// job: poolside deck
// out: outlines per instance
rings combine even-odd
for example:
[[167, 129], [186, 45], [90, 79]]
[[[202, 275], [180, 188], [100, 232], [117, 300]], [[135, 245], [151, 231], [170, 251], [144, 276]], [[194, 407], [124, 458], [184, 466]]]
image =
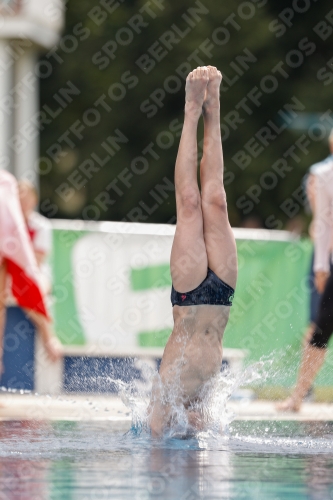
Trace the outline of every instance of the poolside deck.
[[[110, 421], [114, 426], [129, 427], [131, 420], [131, 415], [129, 410], [118, 397], [110, 396], [92, 396], [86, 395], [50, 396], [26, 394], [15, 394], [5, 393], [0, 396], [0, 420], [61, 420], [84, 421]], [[333, 421], [333, 404], [321, 403], [305, 403], [299, 413], [282, 413], [275, 410], [274, 402], [256, 400], [252, 401], [229, 402], [228, 407], [235, 415], [237, 420], [288, 420], [311, 421]]]

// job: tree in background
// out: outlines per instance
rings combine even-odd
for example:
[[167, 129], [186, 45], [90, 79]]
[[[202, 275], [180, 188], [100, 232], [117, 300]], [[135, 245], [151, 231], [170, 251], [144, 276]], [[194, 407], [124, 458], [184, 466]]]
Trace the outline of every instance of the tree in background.
[[259, 217], [267, 228], [279, 228], [303, 209], [301, 181], [310, 164], [327, 155], [325, 138], [320, 138], [330, 127], [330, 116], [303, 115], [310, 112], [322, 115], [329, 110], [333, 78], [330, 60], [333, 37], [333, 23], [330, 8], [312, 0], [285, 2], [261, 0], [228, 4], [206, 0], [186, 0], [176, 5], [159, 0], [119, 2], [96, 2], [73, 0], [67, 4], [65, 33], [56, 48], [42, 57], [40, 62], [42, 123], [41, 128], [41, 210], [47, 216], [105, 220], [127, 220], [147, 222], [174, 222], [173, 169], [183, 117], [185, 76], [190, 70], [199, 65], [215, 65], [223, 72], [224, 80], [221, 96], [222, 108], [222, 128], [230, 218], [233, 225], [239, 225], [245, 217]]

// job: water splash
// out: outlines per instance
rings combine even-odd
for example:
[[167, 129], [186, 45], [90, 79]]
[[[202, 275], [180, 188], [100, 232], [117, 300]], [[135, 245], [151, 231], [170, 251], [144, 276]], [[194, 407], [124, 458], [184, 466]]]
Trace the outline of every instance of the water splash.
[[[170, 405], [172, 416], [169, 426], [165, 434], [165, 438], [176, 438], [180, 439], [198, 435], [215, 436], [228, 434], [228, 428], [235, 416], [226, 406], [233, 393], [239, 389], [257, 382], [263, 383], [269, 375], [272, 364], [272, 359], [266, 359], [250, 365], [243, 370], [235, 372], [225, 369], [206, 383], [201, 389], [197, 400], [186, 407], [180, 395], [178, 377], [165, 389], [157, 372], [147, 367], [150, 382], [149, 386], [139, 387], [136, 380], [127, 383], [120, 380], [111, 380], [117, 388], [117, 392], [122, 401], [132, 414], [132, 425], [131, 432], [136, 436], [142, 433], [149, 433], [149, 419], [151, 411], [152, 380], [155, 386], [159, 386], [158, 394], [164, 404]], [[189, 413], [202, 415], [203, 426], [199, 432], [189, 420]]]
[[[237, 421], [234, 416], [227, 408], [227, 404], [233, 393], [241, 387], [257, 384], [265, 384], [275, 371], [277, 354], [273, 353], [269, 359], [265, 358], [237, 372], [223, 371], [206, 386], [204, 396], [196, 408], [201, 408], [205, 416], [206, 428], [195, 433], [190, 429], [183, 406], [174, 401], [175, 406], [174, 410], [180, 417], [161, 439], [151, 439], [148, 423], [147, 413], [153, 376], [158, 376], [156, 370], [143, 366], [150, 383], [144, 386], [135, 379], [129, 382], [112, 379], [118, 394], [132, 415], [132, 429], [124, 435], [124, 430], [117, 430], [110, 421], [100, 422], [2, 422], [1, 426], [6, 429], [0, 448], [0, 457], [51, 457], [56, 458], [71, 457], [76, 460], [85, 458], [88, 449], [90, 456], [101, 458], [117, 449], [122, 453], [139, 452], [152, 449], [177, 450], [194, 450], [221, 451], [230, 453], [271, 454], [298, 454], [302, 455], [325, 454], [333, 454], [333, 425], [329, 422], [247, 421]], [[66, 398], [56, 396], [51, 399]], [[9, 392], [26, 392], [13, 390]]]
[[[172, 417], [169, 428], [162, 439], [179, 439], [192, 437], [205, 440], [214, 438], [218, 443], [222, 437], [231, 436], [231, 425], [234, 421], [236, 416], [228, 409], [228, 402], [234, 393], [241, 388], [258, 385], [266, 385], [267, 381], [281, 376], [281, 359], [283, 360], [284, 352], [275, 351], [269, 356], [238, 371], [225, 370], [213, 378], [203, 386], [198, 399], [186, 408], [179, 396], [180, 375], [176, 373], [173, 385], [168, 388], [167, 401], [172, 407]], [[149, 425], [150, 402], [153, 379], [160, 381], [157, 370], [140, 360], [135, 360], [136, 365], [141, 371], [141, 379], [127, 377], [127, 382], [108, 376], [106, 385], [114, 388], [114, 392], [119, 396], [131, 415], [132, 425], [131, 433], [137, 437], [149, 438], [150, 434]], [[266, 434], [262, 437], [253, 437], [250, 432], [246, 439], [243, 435], [239, 438], [233, 434], [233, 443], [238, 447], [238, 439], [252, 447], [256, 443], [268, 448], [275, 445], [270, 436]], [[204, 425], [202, 430], [196, 430], [189, 420], [188, 409], [201, 414]], [[96, 401], [88, 402], [93, 417], [93, 412], [99, 410], [96, 406]], [[52, 396], [53, 400], [68, 400], [68, 395]], [[29, 391], [9, 390], [10, 393], [27, 393]], [[304, 447], [311, 446], [305, 439]], [[74, 397], [72, 403], [76, 402]]]

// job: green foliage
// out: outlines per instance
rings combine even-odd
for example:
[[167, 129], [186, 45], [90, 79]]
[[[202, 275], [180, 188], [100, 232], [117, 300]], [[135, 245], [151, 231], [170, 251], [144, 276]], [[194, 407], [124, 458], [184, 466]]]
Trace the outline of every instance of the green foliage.
[[[98, 2], [71, 0], [67, 5], [65, 33], [53, 56], [43, 55], [42, 60], [53, 64], [49, 76], [41, 79], [41, 105], [43, 110], [61, 108], [59, 115], [43, 127], [41, 134], [41, 156], [52, 160], [41, 179], [42, 212], [51, 216], [89, 219], [116, 220], [136, 218], [149, 222], [166, 222], [175, 219], [174, 193], [170, 189], [161, 196], [158, 186], [173, 180], [173, 172], [183, 114], [185, 64], [192, 68], [205, 63], [216, 66], [223, 72], [226, 91], [221, 92], [221, 118], [226, 169], [226, 184], [231, 222], [237, 226], [245, 216], [257, 214], [268, 227], [267, 217], [271, 216], [285, 223], [290, 216], [279, 206], [298, 189], [304, 175], [311, 164], [328, 155], [326, 139], [320, 141], [310, 140], [307, 153], [296, 147], [297, 159], [287, 158], [290, 169], [283, 176], [275, 173], [271, 167], [307, 130], [289, 128], [297, 123], [289, 117], [289, 125], [265, 146], [254, 135], [270, 121], [281, 127], [282, 123], [279, 111], [294, 98], [301, 102], [306, 113], [324, 113], [330, 107], [332, 85], [318, 79], [317, 73], [331, 57], [333, 34], [324, 41], [313, 29], [331, 9], [322, 3], [309, 0], [307, 12], [294, 12], [290, 2], [273, 1], [227, 2], [185, 0], [176, 4], [152, 1], [103, 2], [114, 8], [101, 23], [92, 13], [93, 8], [105, 13], [105, 8]], [[103, 159], [107, 153], [101, 144], [118, 129], [128, 140], [113, 147], [114, 153], [102, 168], [95, 165], [88, 175], [82, 172], [82, 163], [96, 155]], [[258, 143], [256, 152], [260, 152], [244, 169], [235, 162], [234, 156], [253, 137]], [[282, 29], [280, 14], [287, 7], [293, 16], [283, 35], [278, 37], [274, 25]], [[149, 72], [149, 65], [138, 64], [138, 59], [155, 48], [155, 66]], [[256, 106], [248, 95], [256, 87], [261, 88], [267, 82]], [[262, 190], [257, 204], [246, 192], [257, 184]], [[133, 17], [141, 13], [143, 23], [138, 34], [133, 27]], [[151, 99], [157, 89], [165, 93], [160, 106]], [[176, 34], [171, 49], [166, 49], [167, 30]], [[83, 124], [82, 135], [73, 133], [70, 128], [78, 120]], [[78, 93], [67, 98], [63, 92], [70, 84]], [[148, 98], [151, 111], [152, 116], [142, 111], [143, 104]], [[113, 59], [106, 51], [117, 44]], [[143, 154], [143, 150], [153, 142], [153, 149]], [[132, 160], [143, 156], [147, 163]], [[119, 175], [124, 179], [131, 172], [133, 178], [123, 181]], [[299, 11], [301, 2], [293, 2]], [[245, 98], [247, 108], [239, 103]], [[269, 170], [271, 186], [268, 177], [263, 176]], [[103, 104], [95, 104], [103, 96]], [[105, 188], [114, 181], [113, 187]], [[76, 184], [72, 191], [66, 190]]]

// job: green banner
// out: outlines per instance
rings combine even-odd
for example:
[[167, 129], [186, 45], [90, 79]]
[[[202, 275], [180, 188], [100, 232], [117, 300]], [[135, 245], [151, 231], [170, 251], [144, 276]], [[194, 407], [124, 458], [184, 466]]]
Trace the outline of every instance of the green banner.
[[[302, 332], [307, 323], [308, 315], [309, 291], [307, 281], [307, 273], [309, 268], [312, 249], [311, 243], [307, 240], [296, 242], [254, 241], [237, 241], [239, 268], [239, 274], [236, 291], [229, 322], [225, 335], [224, 342], [226, 347], [243, 348], [248, 349], [253, 359], [257, 359], [274, 349], [284, 347], [294, 341], [296, 332]], [[169, 266], [152, 266], [139, 269], [132, 269], [131, 274], [132, 288], [137, 291], [164, 286], [171, 286]], [[142, 332], [140, 336], [141, 340], [140, 344], [148, 346], [164, 346], [167, 338], [164, 330], [153, 332]]]
[[146, 290], [152, 288], [156, 288], [168, 286], [171, 287], [171, 281], [170, 268], [169, 264], [164, 264], [162, 265], [145, 267], [140, 269], [131, 269], [131, 286], [134, 291], [142, 290]]
[[85, 336], [77, 310], [74, 287], [75, 281], [73, 273], [72, 258], [72, 251], [75, 244], [85, 233], [81, 231], [75, 231], [53, 230], [53, 290], [54, 302], [53, 311], [56, 334], [64, 345], [83, 345], [85, 342]]
[[[313, 247], [309, 240], [302, 240], [293, 242], [237, 240], [239, 274], [235, 296], [223, 343], [224, 347], [246, 349], [248, 353], [247, 362], [254, 362], [264, 359], [270, 359], [274, 365], [274, 371], [268, 383], [288, 386], [293, 382], [297, 365], [299, 361], [301, 342], [306, 328], [309, 322], [309, 309], [310, 293], [308, 275]], [[157, 286], [166, 280], [166, 270], [163, 266], [132, 271], [133, 288], [137, 290]], [[148, 347], [165, 346], [170, 330], [163, 330], [139, 332], [139, 345]], [[317, 385], [331, 385], [331, 365], [333, 356], [329, 354], [325, 367], [321, 372], [317, 380]]]
[[[140, 347], [164, 347], [172, 329], [172, 318], [165, 324], [166, 312], [171, 311], [170, 294], [171, 281], [169, 262], [152, 263], [143, 267], [135, 267], [136, 256], [144, 244], [150, 241], [151, 236], [130, 235], [120, 248], [114, 246], [114, 240], [100, 233], [70, 230], [54, 230], [54, 313], [56, 333], [64, 344], [71, 345], [97, 344], [105, 346], [105, 332], [119, 332], [118, 342]], [[309, 289], [308, 276], [313, 248], [310, 240], [282, 241], [237, 240], [239, 273], [235, 295], [228, 325], [224, 335], [223, 346], [231, 348], [245, 349], [248, 353], [247, 362], [254, 362], [264, 359], [270, 359], [274, 366], [271, 379], [265, 381], [271, 385], [288, 386], [294, 382], [299, 361], [302, 338], [309, 321]], [[76, 244], [81, 245], [81, 256], [88, 257], [92, 268], [91, 277], [79, 283], [79, 276], [75, 276], [73, 251]], [[317, 378], [316, 385], [326, 386], [332, 383], [333, 354], [329, 352], [325, 366]], [[79, 307], [77, 302], [81, 286], [85, 287], [86, 302]], [[167, 261], [172, 242], [172, 236], [167, 241], [163, 239], [166, 250], [163, 259]], [[80, 317], [79, 311], [88, 305], [92, 319]], [[119, 320], [130, 319], [129, 328]], [[136, 327], [131, 319], [141, 318]], [[89, 336], [86, 328], [93, 326]]]

